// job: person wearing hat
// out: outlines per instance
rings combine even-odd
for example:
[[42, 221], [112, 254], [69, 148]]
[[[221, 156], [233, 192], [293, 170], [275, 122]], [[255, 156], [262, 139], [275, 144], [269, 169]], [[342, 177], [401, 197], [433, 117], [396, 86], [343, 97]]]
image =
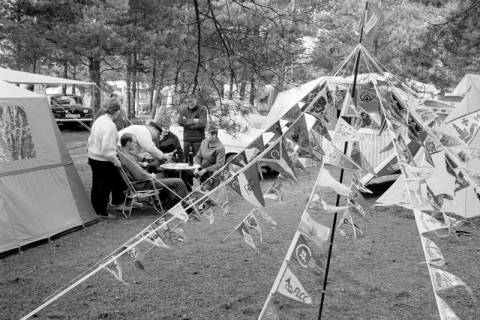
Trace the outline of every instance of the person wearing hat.
[[225, 163], [225, 147], [218, 137], [218, 127], [210, 123], [205, 132], [205, 139], [201, 143], [199, 150], [194, 159], [194, 162], [199, 165], [200, 165], [200, 169], [196, 170], [195, 174], [197, 174], [201, 183], [205, 181], [216, 171], [223, 167]]
[[114, 187], [117, 185], [122, 185], [122, 180], [118, 170], [121, 165], [117, 155], [117, 150], [116, 145], [118, 137], [118, 133], [114, 121], [120, 115], [120, 103], [117, 98], [108, 99], [103, 108], [104, 113], [95, 120], [92, 126], [87, 145], [88, 147], [88, 162], [91, 168], [92, 172], [91, 202], [94, 209], [98, 216], [108, 219], [112, 219], [117, 216], [107, 213], [108, 202], [110, 193], [112, 193], [112, 204], [114, 205], [123, 203], [124, 197], [123, 190]]
[[145, 125], [131, 125], [119, 131], [119, 137], [118, 144], [120, 147], [120, 139], [125, 133], [129, 133], [135, 136], [138, 146], [137, 154], [141, 154], [148, 153], [151, 157], [155, 159], [169, 161], [172, 157], [172, 153], [165, 153], [160, 150], [157, 146], [162, 128], [161, 124], [153, 121], [152, 121]]

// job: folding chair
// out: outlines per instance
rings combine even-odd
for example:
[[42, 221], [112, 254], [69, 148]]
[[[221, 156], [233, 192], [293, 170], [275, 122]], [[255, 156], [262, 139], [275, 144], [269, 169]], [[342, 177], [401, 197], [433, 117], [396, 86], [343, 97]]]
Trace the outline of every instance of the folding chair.
[[[119, 169], [122, 178], [127, 186], [127, 190], [125, 191], [125, 195], [124, 206], [122, 212], [124, 216], [128, 219], [131, 215], [133, 204], [133, 200], [142, 200], [149, 199], [152, 204], [154, 209], [158, 214], [163, 215], [165, 214], [159, 196], [161, 189], [156, 188], [153, 177], [145, 180], [132, 181], [123, 167], [120, 167]], [[138, 187], [145, 184], [145, 182], [150, 182], [151, 188], [147, 190], [138, 190]], [[130, 203], [128, 207], [128, 212], [126, 212], [127, 203]], [[156, 202], [157, 201], [159, 208], [157, 208]]]

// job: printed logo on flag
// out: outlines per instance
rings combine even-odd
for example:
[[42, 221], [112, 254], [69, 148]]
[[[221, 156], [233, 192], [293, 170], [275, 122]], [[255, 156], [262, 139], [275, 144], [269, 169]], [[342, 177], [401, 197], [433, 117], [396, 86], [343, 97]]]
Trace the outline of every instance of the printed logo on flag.
[[312, 299], [303, 287], [297, 277], [293, 274], [288, 266], [287, 266], [278, 287], [277, 291], [283, 295], [292, 299], [306, 304], [312, 304]]

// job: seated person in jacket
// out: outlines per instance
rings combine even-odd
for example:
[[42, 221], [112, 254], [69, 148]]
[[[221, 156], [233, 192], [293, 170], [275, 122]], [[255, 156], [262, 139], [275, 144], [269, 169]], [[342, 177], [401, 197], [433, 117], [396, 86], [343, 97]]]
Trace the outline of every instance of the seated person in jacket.
[[162, 203], [163, 208], [167, 210], [177, 203], [187, 195], [187, 190], [183, 181], [178, 178], [159, 178], [150, 174], [142, 168], [135, 153], [137, 148], [137, 144], [136, 137], [132, 134], [128, 133], [124, 133], [120, 139], [121, 146], [119, 149], [118, 154], [122, 167], [133, 181], [140, 181], [147, 180], [142, 184], [138, 184], [134, 185], [140, 190], [153, 189], [152, 182], [148, 180], [153, 177], [155, 188], [161, 189], [160, 196], [161, 199], [166, 199], [165, 203]]
[[198, 175], [201, 184], [205, 181], [216, 171], [223, 167], [225, 163], [225, 148], [223, 144], [218, 137], [218, 128], [213, 125], [209, 125], [205, 133], [206, 137], [202, 142], [199, 150], [194, 159], [194, 163], [199, 164], [201, 167], [194, 172]]
[[184, 153], [178, 137], [170, 131], [171, 122], [171, 118], [167, 118], [159, 120], [161, 121], [150, 123], [160, 129], [160, 133], [158, 141], [156, 144], [157, 148], [164, 153], [172, 153], [173, 155], [172, 161], [181, 163], [184, 162]]
[[[131, 134], [135, 137], [136, 143], [136, 156], [139, 154], [149, 153], [147, 154], [154, 159], [169, 161], [172, 157], [172, 153], [165, 153], [159, 150], [156, 145], [158, 141], [160, 134], [161, 129], [153, 122], [151, 122], [147, 125], [131, 125], [119, 131], [118, 135], [119, 135], [120, 140], [123, 135], [127, 133]], [[142, 157], [138, 158], [142, 160]]]

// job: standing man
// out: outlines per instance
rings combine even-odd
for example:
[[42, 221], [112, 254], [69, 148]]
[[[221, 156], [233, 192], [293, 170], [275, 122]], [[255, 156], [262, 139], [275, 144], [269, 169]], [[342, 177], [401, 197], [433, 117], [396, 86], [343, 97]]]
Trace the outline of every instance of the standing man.
[[[186, 105], [179, 113], [178, 124], [184, 128], [183, 134], [184, 148], [184, 159], [188, 161], [188, 155], [191, 151], [194, 155], [198, 153], [201, 143], [205, 138], [205, 130], [207, 122], [207, 114], [208, 112], [206, 107], [198, 105], [198, 98], [194, 95], [190, 95], [185, 98], [184, 101]], [[186, 178], [187, 185], [190, 189], [193, 184], [193, 176], [187, 174], [185, 180]]]
[[114, 186], [123, 186], [124, 184], [118, 170], [121, 164], [117, 156], [117, 145], [118, 133], [114, 121], [120, 116], [120, 103], [117, 99], [113, 98], [105, 102], [104, 109], [105, 113], [98, 117], [93, 123], [88, 141], [88, 161], [92, 171], [92, 177], [91, 200], [93, 207], [98, 216], [102, 218], [112, 219], [117, 216], [107, 213], [107, 207], [110, 193], [112, 193], [112, 204], [117, 205], [122, 203], [124, 198], [123, 192], [123, 188], [117, 188]]

